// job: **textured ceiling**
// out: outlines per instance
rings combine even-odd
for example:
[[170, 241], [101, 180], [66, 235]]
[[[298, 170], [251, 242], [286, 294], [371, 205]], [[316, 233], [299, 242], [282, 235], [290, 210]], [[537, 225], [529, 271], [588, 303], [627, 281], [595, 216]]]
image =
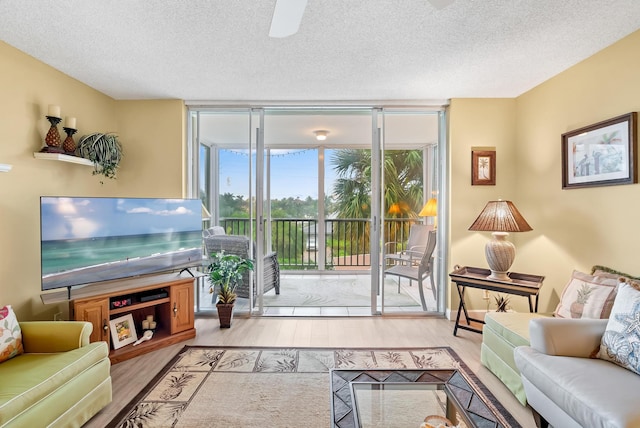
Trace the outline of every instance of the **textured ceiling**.
[[640, 0], [458, 0], [438, 10], [427, 0], [309, 0], [298, 33], [280, 40], [267, 37], [276, 0], [41, 0], [0, 0], [0, 39], [63, 72], [116, 99], [177, 98], [187, 100], [277, 101], [384, 100], [442, 100], [457, 97], [515, 97], [640, 28]]

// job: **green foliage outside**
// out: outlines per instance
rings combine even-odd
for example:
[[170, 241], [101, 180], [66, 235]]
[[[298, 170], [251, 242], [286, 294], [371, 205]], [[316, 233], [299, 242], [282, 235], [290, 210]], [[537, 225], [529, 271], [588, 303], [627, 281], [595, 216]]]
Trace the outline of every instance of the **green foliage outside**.
[[[422, 176], [423, 162], [421, 150], [386, 150], [384, 156], [384, 202], [385, 218], [390, 219], [403, 219], [416, 218], [422, 206], [423, 198], [423, 181]], [[346, 149], [335, 151], [331, 161], [339, 176], [334, 187], [333, 193], [336, 197], [335, 215], [339, 218], [349, 218], [353, 219], [370, 218], [371, 214], [371, 151], [360, 149]], [[396, 236], [407, 231], [399, 229], [408, 227], [406, 222], [395, 222], [387, 231], [384, 241], [396, 240]], [[361, 239], [363, 244], [369, 240], [369, 232], [368, 227], [362, 236], [359, 230], [349, 230], [349, 234], [355, 239]]]
[[[342, 149], [334, 152], [330, 163], [337, 173], [338, 177], [330, 194], [325, 197], [325, 211], [328, 216], [340, 219], [368, 219], [371, 215], [371, 151], [360, 149]], [[386, 219], [415, 219], [422, 206], [423, 198], [423, 162], [421, 150], [386, 150], [384, 157], [384, 205]], [[286, 255], [291, 259], [281, 259], [283, 267], [290, 265], [302, 266], [306, 243], [302, 225], [298, 222], [276, 222], [272, 226], [272, 241], [279, 256]], [[334, 223], [334, 228], [341, 227], [346, 229], [333, 231], [334, 237], [326, 243], [332, 250], [332, 256], [343, 256], [357, 253], [368, 252], [369, 238], [369, 227], [364, 221], [341, 223]], [[271, 200], [271, 219], [317, 219], [318, 207], [317, 200], [310, 197], [303, 199], [293, 197]], [[238, 195], [227, 193], [220, 195], [220, 219], [249, 219], [249, 201]], [[385, 234], [385, 241], [395, 241], [397, 236], [407, 236], [409, 223], [405, 221], [390, 222]], [[228, 228], [227, 233], [245, 234], [249, 221], [241, 221], [234, 225], [232, 231]]]

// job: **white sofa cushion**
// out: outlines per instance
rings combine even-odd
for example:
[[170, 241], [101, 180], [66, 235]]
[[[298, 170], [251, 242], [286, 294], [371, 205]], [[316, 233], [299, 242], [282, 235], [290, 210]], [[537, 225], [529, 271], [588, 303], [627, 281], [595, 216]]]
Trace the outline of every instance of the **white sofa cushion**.
[[[638, 403], [640, 387], [640, 376], [609, 362], [597, 359], [546, 355], [530, 347], [522, 346], [515, 349], [515, 360], [523, 378], [528, 379], [524, 387], [532, 386], [582, 426], [591, 428], [606, 427], [640, 427], [640, 407]], [[527, 391], [527, 397], [536, 410], [544, 416], [554, 412], [556, 410], [536, 408], [536, 403], [532, 402], [529, 391]]]
[[531, 347], [542, 353], [550, 355], [590, 358], [596, 353], [600, 345], [601, 338], [606, 328], [608, 320], [594, 319], [568, 319], [549, 317], [545, 318], [534, 318], [529, 321], [529, 335]]

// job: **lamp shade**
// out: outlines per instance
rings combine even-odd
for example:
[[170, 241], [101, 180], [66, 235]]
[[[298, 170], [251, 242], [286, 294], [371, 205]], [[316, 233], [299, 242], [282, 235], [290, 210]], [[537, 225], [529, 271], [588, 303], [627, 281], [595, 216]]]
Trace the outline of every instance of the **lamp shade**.
[[473, 231], [512, 232], [519, 232], [532, 231], [531, 227], [517, 209], [514, 204], [510, 201], [497, 200], [488, 202], [480, 214], [469, 228], [468, 230]]
[[419, 214], [419, 216], [424, 217], [432, 217], [437, 216], [437, 200], [436, 198], [432, 198], [427, 201], [427, 202], [422, 209]]

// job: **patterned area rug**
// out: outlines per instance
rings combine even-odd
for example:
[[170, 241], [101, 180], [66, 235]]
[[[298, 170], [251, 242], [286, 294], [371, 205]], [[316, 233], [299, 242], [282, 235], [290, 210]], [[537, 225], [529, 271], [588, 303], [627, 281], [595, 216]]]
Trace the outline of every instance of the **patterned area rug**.
[[[329, 370], [334, 369], [456, 369], [495, 415], [499, 423], [491, 426], [521, 427], [450, 348], [354, 349], [299, 348], [291, 349], [256, 347], [247, 348], [231, 347], [197, 347], [185, 346], [178, 354], [108, 426], [113, 427], [296, 427], [331, 427], [331, 399]], [[414, 426], [399, 422], [398, 427]]]

